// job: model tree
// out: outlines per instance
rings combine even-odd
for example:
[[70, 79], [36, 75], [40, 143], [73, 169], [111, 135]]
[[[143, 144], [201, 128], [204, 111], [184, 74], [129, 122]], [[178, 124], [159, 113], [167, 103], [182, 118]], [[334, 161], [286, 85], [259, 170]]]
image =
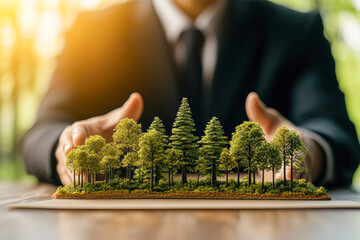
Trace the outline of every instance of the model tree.
[[87, 151], [88, 155], [88, 158], [86, 163], [87, 169], [86, 169], [88, 176], [88, 182], [92, 183], [93, 182], [95, 181], [95, 175], [100, 169], [99, 165], [101, 160], [103, 156], [103, 151], [102, 151], [106, 144], [105, 139], [99, 135], [89, 136], [85, 141], [85, 148], [83, 148]]
[[170, 147], [181, 152], [182, 156], [182, 182], [185, 183], [187, 182], [187, 168], [192, 165], [193, 165], [196, 157], [197, 139], [194, 135], [195, 129], [195, 124], [193, 119], [191, 115], [191, 110], [187, 99], [183, 98], [178, 112], [177, 113], [176, 118], [174, 122], [172, 130], [172, 134], [170, 137]]
[[133, 171], [134, 171], [136, 166], [137, 166], [139, 159], [138, 152], [129, 152], [124, 158], [122, 162], [122, 167], [125, 167], [127, 172], [127, 174], [126, 175], [130, 177], [128, 177], [129, 185], [132, 178], [131, 176]]
[[[256, 165], [254, 162], [254, 155], [256, 151], [257, 147], [261, 146], [265, 141], [264, 133], [259, 123], [250, 121], [246, 121], [240, 125], [236, 127], [236, 131], [235, 132], [230, 143], [230, 150], [231, 156], [233, 156], [236, 161], [242, 161], [244, 166], [246, 166], [245, 170], [249, 171], [248, 172], [248, 181], [249, 187], [251, 184], [251, 172], [256, 170]], [[255, 183], [255, 177], [254, 180]]]
[[279, 172], [281, 168], [282, 164], [282, 160], [281, 157], [279, 147], [272, 141], [267, 150], [268, 152], [268, 158], [269, 170], [273, 171], [272, 172], [272, 182], [273, 190], [275, 187], [275, 173]]
[[165, 155], [165, 147], [162, 141], [161, 135], [158, 131], [153, 129], [154, 130], [150, 130], [142, 135], [139, 142], [140, 149], [139, 150], [139, 157], [142, 164], [150, 168], [150, 190], [153, 190], [154, 178], [154, 168], [158, 162], [162, 161], [164, 159]]
[[115, 143], [113, 142], [109, 143], [108, 142], [102, 150], [102, 154], [103, 158], [106, 157], [109, 162], [109, 169], [107, 170], [107, 174], [109, 174], [108, 179], [110, 180], [114, 179], [114, 169], [117, 169], [121, 167], [120, 155], [122, 155], [122, 152], [117, 149]]
[[75, 149], [71, 150], [67, 156], [67, 159], [65, 165], [73, 175], [73, 184], [75, 188], [76, 186], [76, 179], [75, 175], [77, 168], [77, 153]]
[[167, 149], [164, 161], [165, 166], [167, 166], [168, 170], [168, 182], [171, 187], [173, 186], [174, 179], [174, 175], [180, 166], [180, 162], [182, 154], [181, 155], [180, 151], [173, 149]]
[[206, 161], [210, 166], [211, 172], [211, 183], [213, 184], [215, 183], [218, 170], [217, 167], [217, 162], [223, 149], [228, 143], [227, 138], [224, 134], [223, 129], [219, 121], [215, 116], [207, 123], [204, 133], [206, 134], [202, 138], [198, 143], [202, 145], [200, 149], [201, 155]]
[[195, 163], [195, 167], [194, 169], [197, 175], [197, 186], [199, 185], [200, 177], [200, 176], [204, 176], [207, 172], [207, 162], [205, 158], [201, 156], [199, 156]]
[[[113, 137], [116, 146], [117, 146], [118, 150], [122, 152], [125, 158], [128, 153], [132, 152], [136, 152], [138, 151], [139, 141], [140, 138], [142, 133], [141, 128], [141, 124], [136, 123], [134, 120], [128, 118], [124, 118], [118, 123], [114, 130]], [[126, 178], [132, 179], [132, 173], [127, 167], [126, 172]]]
[[228, 175], [232, 168], [233, 169], [237, 165], [235, 160], [234, 159], [230, 154], [230, 152], [228, 148], [224, 148], [220, 155], [220, 166], [219, 166], [221, 170], [225, 171], [226, 177], [226, 187], [228, 187]]
[[289, 134], [288, 141], [288, 154], [290, 157], [291, 177], [291, 188], [293, 188], [293, 172], [295, 167], [299, 171], [297, 172], [307, 171], [307, 168], [303, 167], [302, 165], [304, 161], [307, 151], [307, 149], [301, 139], [301, 138], [297, 132], [291, 129]]
[[67, 156], [67, 159], [71, 159], [69, 160], [72, 161], [72, 164], [75, 168], [78, 174], [79, 182], [82, 189], [83, 185], [83, 182], [84, 184], [83, 177], [84, 172], [87, 169], [88, 151], [84, 145], [80, 146], [79, 146], [71, 150]]
[[[166, 131], [164, 125], [162, 121], [159, 117], [155, 117], [149, 128], [149, 130], [155, 129], [156, 130], [161, 134], [161, 137], [164, 145], [167, 146], [168, 144], [168, 136], [166, 135]], [[155, 182], [157, 185], [162, 176], [163, 171], [162, 164], [157, 164], [157, 166], [155, 166]]]
[[257, 167], [261, 172], [262, 170], [262, 189], [264, 189], [264, 181], [265, 171], [272, 170], [273, 172], [273, 189], [274, 187], [275, 182], [274, 178], [275, 168], [278, 172], [278, 170], [281, 166], [281, 161], [279, 149], [273, 143], [265, 142], [257, 148], [254, 158], [256, 163], [257, 163]]
[[286, 174], [286, 166], [290, 165], [289, 164], [289, 143], [290, 131], [287, 126], [282, 126], [277, 130], [273, 139], [274, 144], [276, 144], [279, 148], [283, 164], [283, 171], [284, 185], [287, 185]]

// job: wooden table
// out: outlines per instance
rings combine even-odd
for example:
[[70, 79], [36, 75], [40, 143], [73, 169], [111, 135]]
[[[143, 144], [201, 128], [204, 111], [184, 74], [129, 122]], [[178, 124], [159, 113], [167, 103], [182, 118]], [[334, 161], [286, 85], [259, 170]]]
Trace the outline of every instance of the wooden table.
[[[59, 211], [41, 210], [8, 210], [6, 205], [50, 198], [55, 189], [52, 185], [42, 184], [34, 185], [30, 184], [7, 182], [0, 182], [0, 240], [23, 239], [64, 239], [68, 240], [77, 239], [159, 239], [169, 240], [184, 239], [188, 240], [195, 239], [204, 239], [208, 240], [215, 239], [225, 240], [238, 239], [275, 239], [279, 240], [310, 239], [360, 239], [360, 210], [256, 210], [230, 210], [222, 211], [218, 210], [184, 211], [113, 211], [63, 210]], [[330, 193], [333, 198], [341, 200], [347, 200], [360, 201], [360, 194], [345, 190], [337, 190]]]

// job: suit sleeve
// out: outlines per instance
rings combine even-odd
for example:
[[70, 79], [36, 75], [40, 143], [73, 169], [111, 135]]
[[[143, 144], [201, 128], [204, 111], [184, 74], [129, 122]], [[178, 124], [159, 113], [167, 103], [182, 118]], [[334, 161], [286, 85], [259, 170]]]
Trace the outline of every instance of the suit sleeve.
[[58, 141], [60, 135], [66, 126], [84, 117], [84, 114], [78, 111], [77, 103], [81, 97], [80, 89], [82, 84], [77, 74], [83, 68], [78, 58], [81, 54], [82, 49], [80, 45], [81, 33], [78, 29], [79, 27], [79, 17], [73, 27], [66, 35], [66, 45], [58, 59], [58, 65], [55, 71], [48, 90], [41, 102], [39, 108], [36, 121], [33, 127], [28, 131], [23, 140], [22, 149], [22, 153], [26, 168], [28, 173], [36, 176], [41, 181], [48, 182], [59, 186], [61, 183], [57, 174], [56, 167], [57, 161], [54, 154]]
[[354, 126], [349, 119], [347, 112], [343, 93], [340, 91], [335, 72], [335, 65], [328, 42], [323, 35], [324, 31], [321, 18], [318, 13], [311, 13], [309, 20], [304, 29], [303, 39], [299, 39], [298, 43], [305, 43], [297, 47], [299, 52], [299, 59], [296, 63], [295, 71], [299, 74], [289, 95], [291, 110], [290, 115], [295, 124], [319, 135], [330, 145], [333, 158], [333, 166], [329, 167], [325, 160], [326, 169], [330, 169], [331, 173], [324, 171], [323, 178], [326, 176], [332, 176], [324, 184], [328, 186], [343, 186], [351, 184], [354, 173], [359, 164], [360, 155], [359, 144]]

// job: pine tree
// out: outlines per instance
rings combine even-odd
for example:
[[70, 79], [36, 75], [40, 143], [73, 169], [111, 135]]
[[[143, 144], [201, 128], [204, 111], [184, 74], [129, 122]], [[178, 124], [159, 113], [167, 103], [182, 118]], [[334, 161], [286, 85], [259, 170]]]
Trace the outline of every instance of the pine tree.
[[[266, 141], [265, 139], [263, 130], [258, 122], [246, 121], [240, 125], [236, 127], [236, 131], [233, 134], [232, 139], [230, 143], [230, 153], [237, 163], [239, 168], [241, 162], [246, 168], [244, 169], [248, 171], [248, 181], [249, 187], [251, 184], [251, 172], [256, 170], [256, 164], [253, 163], [254, 153], [255, 155], [256, 148]], [[239, 183], [239, 169], [238, 171], [238, 185]]]
[[219, 158], [221, 153], [228, 143], [227, 138], [224, 134], [223, 129], [219, 121], [215, 116], [207, 123], [204, 133], [206, 134], [202, 138], [198, 143], [201, 144], [200, 152], [210, 167], [211, 171], [211, 183], [214, 184], [216, 180], [216, 178], [218, 171], [217, 167]]
[[191, 115], [191, 110], [187, 99], [183, 98], [182, 102], [173, 125], [172, 131], [172, 135], [170, 137], [170, 147], [181, 152], [182, 156], [182, 182], [185, 183], [187, 182], [187, 170], [190, 166], [194, 165], [196, 154], [197, 142], [196, 144], [197, 138], [194, 134], [195, 130], [195, 124], [193, 119]]
[[236, 162], [232, 156], [231, 158], [230, 152], [228, 148], [224, 148], [220, 155], [220, 160], [219, 158], [220, 164], [220, 166], [219, 166], [221, 170], [225, 171], [226, 177], [226, 187], [228, 187], [228, 175], [232, 168], [236, 167]]

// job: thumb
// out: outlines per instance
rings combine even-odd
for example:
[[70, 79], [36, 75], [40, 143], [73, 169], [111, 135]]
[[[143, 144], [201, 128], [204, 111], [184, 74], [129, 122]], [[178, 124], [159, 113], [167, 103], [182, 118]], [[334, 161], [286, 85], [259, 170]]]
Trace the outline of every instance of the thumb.
[[259, 122], [262, 128], [264, 129], [265, 133], [269, 133], [277, 129], [279, 125], [283, 124], [286, 120], [279, 112], [272, 108], [268, 108], [260, 99], [258, 95], [254, 92], [251, 92], [247, 97], [245, 105], [247, 115], [250, 121]]
[[142, 96], [138, 93], [136, 92], [131, 94], [127, 101], [123, 104], [123, 106], [108, 113], [108, 117], [109, 121], [107, 124], [114, 126], [122, 119], [125, 118], [129, 118], [134, 120], [137, 121], [139, 120], [143, 112], [143, 106], [144, 108], [143, 100]]

